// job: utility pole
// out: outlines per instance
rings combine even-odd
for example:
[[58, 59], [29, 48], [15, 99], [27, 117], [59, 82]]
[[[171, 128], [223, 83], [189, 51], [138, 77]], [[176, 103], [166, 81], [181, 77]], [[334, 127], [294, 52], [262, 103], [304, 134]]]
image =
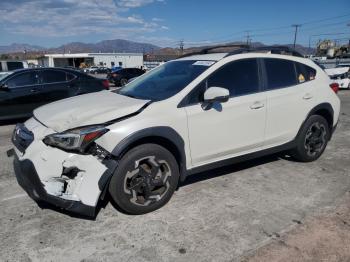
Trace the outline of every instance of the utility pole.
[[294, 27], [295, 27], [294, 42], [293, 47], [295, 50], [297, 36], [298, 28], [302, 26], [299, 24], [295, 24], [291, 26]]
[[184, 41], [182, 38], [179, 43], [180, 55], [183, 55], [184, 47]]
[[250, 36], [250, 31], [246, 31], [246, 35], [247, 33], [246, 38], [246, 45], [249, 46], [250, 46], [252, 38]]

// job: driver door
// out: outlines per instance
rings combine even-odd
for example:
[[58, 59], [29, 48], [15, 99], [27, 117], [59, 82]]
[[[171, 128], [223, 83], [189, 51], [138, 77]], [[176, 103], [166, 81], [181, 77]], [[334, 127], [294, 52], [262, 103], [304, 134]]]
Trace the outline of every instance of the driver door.
[[[195, 89], [191, 92], [188, 102], [190, 104], [185, 107], [188, 119], [188, 125], [192, 162], [193, 166], [199, 166], [252, 152], [258, 150], [263, 146], [264, 138], [266, 114], [266, 96], [264, 92], [261, 92], [261, 85], [259, 79], [258, 61], [255, 59], [244, 59], [231, 62], [221, 67], [212, 74]], [[203, 95], [206, 89], [214, 86], [226, 88], [230, 91], [230, 97], [228, 101], [223, 103], [219, 103], [215, 102], [211, 107], [203, 109]]]

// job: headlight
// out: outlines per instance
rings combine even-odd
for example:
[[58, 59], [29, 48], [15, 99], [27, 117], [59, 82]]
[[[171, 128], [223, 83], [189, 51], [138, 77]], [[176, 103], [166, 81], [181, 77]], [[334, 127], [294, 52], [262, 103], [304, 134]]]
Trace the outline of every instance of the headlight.
[[75, 151], [84, 152], [85, 150], [91, 143], [104, 134], [109, 131], [108, 129], [103, 126], [91, 126], [87, 127], [79, 128], [69, 130], [64, 132], [52, 134], [45, 137], [43, 140], [44, 143], [51, 146], [61, 148], [65, 150], [71, 151]]

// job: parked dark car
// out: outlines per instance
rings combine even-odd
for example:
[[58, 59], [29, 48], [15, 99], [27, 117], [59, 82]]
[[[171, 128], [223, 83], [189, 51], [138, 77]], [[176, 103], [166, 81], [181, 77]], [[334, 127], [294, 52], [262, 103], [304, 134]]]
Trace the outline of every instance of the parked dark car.
[[107, 67], [99, 67], [96, 71], [98, 72], [96, 73], [103, 74], [107, 74], [111, 72], [111, 69]]
[[145, 73], [145, 71], [141, 69], [135, 68], [125, 68], [115, 71], [110, 72], [112, 73], [107, 74], [107, 79], [111, 82], [112, 82], [117, 86], [123, 86], [128, 83], [129, 79], [131, 79], [139, 76]]
[[62, 68], [38, 68], [36, 69], [21, 69], [17, 70], [0, 80], [0, 120], [19, 118], [31, 116], [34, 109], [44, 104], [54, 101], [81, 94], [94, 92], [109, 89], [109, 84], [107, 79], [98, 79], [78, 71]]

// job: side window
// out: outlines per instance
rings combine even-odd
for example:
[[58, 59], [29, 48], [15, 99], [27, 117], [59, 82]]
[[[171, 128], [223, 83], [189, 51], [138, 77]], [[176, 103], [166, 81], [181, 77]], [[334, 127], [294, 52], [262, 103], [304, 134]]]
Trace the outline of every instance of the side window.
[[235, 61], [223, 66], [223, 67], [214, 72], [207, 80], [207, 86], [210, 87], [214, 86], [226, 88], [230, 91], [230, 96], [238, 96], [250, 94], [254, 93], [259, 92], [259, 86], [258, 67], [256, 59], [243, 59], [241, 60]]
[[235, 96], [239, 96], [246, 95], [259, 92], [259, 85], [258, 64], [256, 59], [243, 59], [241, 60], [235, 61], [225, 65], [214, 72], [205, 80], [200, 83], [190, 94], [188, 100], [188, 104], [192, 104], [197, 103], [203, 101], [203, 95], [206, 89], [213, 86], [225, 88], [229, 90], [231, 97]]
[[297, 84], [296, 74], [294, 64], [294, 62], [292, 61], [281, 59], [273, 59], [267, 58], [269, 59], [264, 59], [266, 72], [267, 76], [267, 89], [270, 90], [276, 89], [283, 88]]
[[316, 70], [306, 65], [301, 63], [295, 62], [297, 73], [297, 77], [298, 83], [302, 83], [308, 81], [314, 80], [316, 75]]
[[66, 80], [66, 74], [64, 71], [56, 70], [46, 70], [42, 71], [42, 77], [43, 83], [48, 83], [65, 82]]
[[13, 77], [6, 82], [7, 86], [10, 88], [14, 88], [24, 86], [34, 85], [38, 84], [38, 74], [35, 72], [27, 72], [23, 73]]

